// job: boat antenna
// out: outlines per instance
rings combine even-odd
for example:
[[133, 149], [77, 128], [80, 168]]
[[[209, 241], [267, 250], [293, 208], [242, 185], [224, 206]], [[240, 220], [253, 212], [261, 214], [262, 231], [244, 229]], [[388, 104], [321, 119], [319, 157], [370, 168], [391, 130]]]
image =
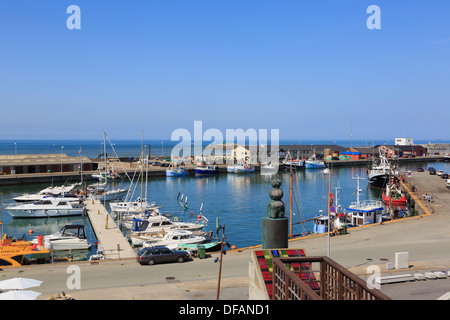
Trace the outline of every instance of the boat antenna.
[[357, 201], [356, 205], [358, 206], [360, 205], [360, 201], [359, 197], [360, 193], [362, 190], [359, 185], [359, 180], [365, 179], [358, 176], [355, 177], [352, 177], [352, 179], [356, 179], [357, 181], [357, 189], [356, 193], [354, 193], [357, 197]]

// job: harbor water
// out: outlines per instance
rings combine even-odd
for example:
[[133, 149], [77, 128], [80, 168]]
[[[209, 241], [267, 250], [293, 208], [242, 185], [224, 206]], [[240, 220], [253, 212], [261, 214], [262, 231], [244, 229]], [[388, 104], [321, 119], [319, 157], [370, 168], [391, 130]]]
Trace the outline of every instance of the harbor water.
[[[220, 224], [226, 226], [226, 242], [239, 248], [262, 244], [261, 219], [266, 216], [266, 207], [270, 200], [269, 192], [272, 187], [270, 181], [275, 177], [282, 180], [283, 200], [285, 204], [286, 216], [290, 216], [290, 172], [282, 170], [274, 176], [264, 176], [259, 173], [241, 174], [223, 173], [215, 176], [201, 177], [188, 176], [171, 178], [161, 177], [148, 178], [148, 199], [161, 207], [160, 212], [185, 221], [196, 218], [203, 203], [202, 213], [209, 220], [207, 231], [215, 231], [217, 217]], [[320, 214], [327, 215], [327, 198], [328, 180], [321, 169], [308, 169], [293, 172], [293, 234], [299, 234], [312, 231], [313, 226], [311, 221], [301, 224], [294, 223], [310, 219]], [[3, 233], [19, 237], [23, 235], [29, 237], [29, 230], [33, 230], [33, 236], [53, 233], [60, 230], [65, 224], [84, 224], [89, 241], [93, 244], [96, 240], [87, 216], [44, 219], [13, 219], [3, 208], [8, 204], [14, 203], [13, 198], [24, 193], [35, 193], [47, 187], [47, 184], [27, 184], [29, 185], [0, 186], [0, 192], [2, 207]], [[339, 205], [345, 208], [356, 200], [357, 177], [360, 177], [360, 199], [380, 199], [380, 189], [369, 188], [366, 165], [357, 167], [340, 167], [331, 169], [330, 188], [338, 200]], [[405, 163], [400, 166], [400, 171], [415, 170], [419, 167], [426, 169], [430, 167], [450, 173], [450, 164], [441, 162], [431, 163]], [[109, 183], [110, 187], [128, 187], [130, 182], [123, 181]], [[187, 201], [187, 208], [181, 206], [177, 200], [182, 195]], [[87, 258], [96, 251], [94, 246], [90, 251], [82, 253]], [[134, 197], [140, 196], [140, 187]], [[435, 178], [441, 180], [440, 176]]]

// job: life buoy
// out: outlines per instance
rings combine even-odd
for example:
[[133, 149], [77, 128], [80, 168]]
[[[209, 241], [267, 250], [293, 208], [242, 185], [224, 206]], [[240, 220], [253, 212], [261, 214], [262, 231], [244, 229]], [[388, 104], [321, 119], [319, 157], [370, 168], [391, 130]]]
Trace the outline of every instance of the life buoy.
[[176, 217], [175, 216], [173, 220], [175, 221], [178, 221], [178, 218]]

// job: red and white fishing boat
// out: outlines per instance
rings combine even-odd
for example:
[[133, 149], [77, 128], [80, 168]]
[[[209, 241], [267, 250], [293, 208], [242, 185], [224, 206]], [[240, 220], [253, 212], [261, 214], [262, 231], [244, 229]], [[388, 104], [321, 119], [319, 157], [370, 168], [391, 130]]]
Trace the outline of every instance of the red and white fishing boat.
[[390, 205], [391, 200], [392, 201], [392, 205], [395, 206], [405, 206], [407, 202], [405, 194], [401, 190], [399, 187], [394, 185], [392, 188], [392, 191], [390, 195], [390, 187], [388, 186], [383, 190], [382, 194], [382, 198], [386, 205]]

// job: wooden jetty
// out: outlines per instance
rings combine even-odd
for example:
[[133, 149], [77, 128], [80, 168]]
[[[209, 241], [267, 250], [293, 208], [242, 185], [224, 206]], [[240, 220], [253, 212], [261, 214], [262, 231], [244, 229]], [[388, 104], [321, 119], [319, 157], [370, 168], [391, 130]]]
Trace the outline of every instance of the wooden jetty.
[[135, 258], [136, 254], [127, 240], [115, 222], [110, 216], [106, 209], [99, 200], [86, 200], [85, 203], [88, 216], [93, 230], [97, 238], [103, 247], [104, 254], [106, 259], [114, 259]]

